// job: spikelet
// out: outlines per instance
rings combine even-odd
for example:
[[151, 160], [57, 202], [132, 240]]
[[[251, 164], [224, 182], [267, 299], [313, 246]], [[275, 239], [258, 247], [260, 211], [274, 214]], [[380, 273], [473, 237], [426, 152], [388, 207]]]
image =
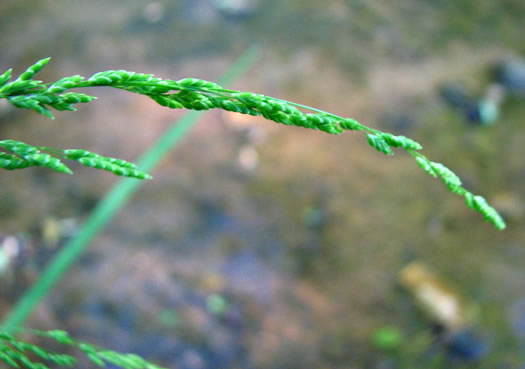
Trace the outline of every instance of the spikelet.
[[68, 159], [75, 160], [85, 166], [109, 171], [117, 175], [130, 177], [140, 179], [151, 179], [151, 176], [137, 169], [136, 164], [120, 159], [102, 156], [86, 150], [76, 149], [67, 149], [62, 152]]
[[151, 179], [151, 176], [139, 170], [135, 164], [121, 159], [101, 156], [95, 153], [79, 149], [72, 149], [62, 150], [51, 148], [44, 148], [32, 146], [22, 142], [13, 140], [1, 140], [0, 147], [16, 155], [0, 152], [0, 168], [9, 170], [20, 169], [32, 166], [42, 166], [66, 174], [72, 174], [71, 170], [59, 160], [61, 159], [52, 156], [48, 153], [41, 152], [41, 150], [57, 153], [65, 158], [77, 161], [86, 166], [109, 171], [121, 176], [125, 176], [140, 179]]
[[36, 154], [40, 152], [36, 147], [27, 144], [19, 141], [9, 139], [7, 140], [0, 140], [0, 147], [12, 152], [22, 157], [29, 155]]
[[93, 168], [105, 170], [113, 173], [117, 175], [122, 176], [130, 177], [140, 179], [149, 179], [153, 178], [149, 175], [136, 169], [127, 167], [112, 163], [104, 158], [100, 157], [83, 157], [79, 159], [78, 158], [78, 162], [85, 166]]
[[425, 157], [421, 155], [418, 155], [414, 157], [418, 165], [426, 172], [432, 176], [436, 178], [438, 175], [431, 165], [429, 160]]
[[122, 159], [118, 159], [109, 157], [104, 157], [95, 153], [86, 150], [76, 149], [67, 149], [63, 151], [68, 159], [77, 160], [81, 158], [94, 158], [106, 161], [113, 164], [124, 167], [133, 169], [137, 169], [136, 164], [126, 161]]
[[47, 88], [47, 92], [51, 94], [56, 94], [61, 93], [69, 89], [74, 88], [80, 83], [84, 80], [84, 77], [77, 75], [72, 76], [63, 78], [52, 84]]
[[502, 230], [506, 228], [506, 225], [503, 219], [495, 209], [487, 203], [487, 201], [481, 196], [473, 194], [467, 191], [464, 195], [466, 204], [470, 208], [475, 210], [479, 212], [484, 216], [485, 220], [492, 223], [498, 229]]
[[179, 102], [175, 99], [170, 97], [171, 96], [159, 95], [151, 95], [150, 97], [156, 102], [160, 105], [163, 106], [173, 109], [180, 109], [184, 108], [184, 105]]
[[43, 153], [39, 153], [37, 154], [27, 155], [23, 158], [33, 166], [41, 166], [46, 167], [55, 171], [67, 174], [73, 174], [73, 172], [57, 158], [51, 156], [51, 155]]
[[367, 134], [367, 138], [368, 142], [372, 147], [381, 152], [387, 155], [393, 155], [393, 151], [391, 150], [390, 146], [387, 142], [381, 135]]
[[0, 153], [0, 168], [4, 169], [9, 170], [23, 169], [28, 167], [32, 164], [14, 155], [9, 154], [1, 152]]
[[38, 61], [34, 64], [31, 66], [27, 68], [27, 70], [20, 75], [17, 80], [24, 81], [31, 80], [35, 74], [39, 72], [50, 60], [51, 59], [49, 56], [48, 58], [42, 59]]
[[380, 135], [384, 141], [385, 141], [392, 147], [398, 148], [402, 148], [408, 150], [421, 150], [422, 146], [417, 142], [411, 139], [401, 135], [397, 136], [389, 133], [381, 133]]
[[92, 101], [96, 99], [96, 97], [88, 95], [81, 93], [77, 93], [70, 92], [59, 95], [61, 103], [71, 104], [80, 103], [87, 103]]
[[8, 69], [7, 71], [3, 73], [0, 77], [0, 87], [2, 87], [9, 81], [11, 77], [12, 69]]
[[191, 88], [212, 89], [222, 89], [222, 87], [216, 83], [199, 79], [191, 78], [187, 78], [176, 81], [177, 84], [184, 88]]
[[503, 219], [495, 209], [487, 203], [485, 199], [481, 196], [473, 194], [464, 188], [459, 177], [448, 168], [440, 163], [433, 162], [429, 160], [421, 154], [416, 154], [415, 159], [419, 166], [426, 172], [435, 177], [439, 177], [446, 185], [449, 190], [460, 195], [464, 196], [465, 202], [469, 208], [479, 212], [484, 216], [485, 220], [492, 223], [497, 229], [502, 230], [506, 228], [506, 225]]
[[448, 189], [455, 193], [462, 194], [462, 183], [459, 177], [448, 168], [443, 165], [444, 164], [433, 162], [428, 162], [432, 169], [437, 175], [446, 185]]

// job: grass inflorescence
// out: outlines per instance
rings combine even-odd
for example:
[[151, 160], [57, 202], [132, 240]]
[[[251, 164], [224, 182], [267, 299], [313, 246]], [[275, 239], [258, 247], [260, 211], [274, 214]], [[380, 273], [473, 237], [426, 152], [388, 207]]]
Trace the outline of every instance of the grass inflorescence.
[[[393, 148], [400, 148], [410, 153], [424, 171], [435, 177], [439, 177], [451, 191], [464, 197], [467, 205], [471, 208], [483, 214], [486, 220], [492, 222], [497, 229], [505, 229], [505, 222], [494, 208], [490, 206], [484, 198], [473, 194], [464, 188], [459, 177], [442, 164], [431, 161], [419, 152], [423, 147], [417, 142], [404, 136], [396, 135], [365, 126], [353, 119], [341, 117], [330, 113], [300, 104], [250, 92], [244, 92], [227, 89], [213, 82], [192, 78], [187, 78], [175, 81], [158, 78], [150, 74], [137, 73], [123, 70], [109, 70], [95, 74], [87, 79], [78, 75], [63, 78], [51, 84], [32, 79], [37, 72], [49, 62], [49, 57], [39, 61], [30, 67], [15, 80], [10, 83], [11, 69], [0, 76], [0, 98], [6, 98], [10, 103], [19, 108], [30, 109], [49, 117], [53, 117], [50, 108], [57, 110], [75, 110], [74, 104], [91, 102], [95, 97], [81, 93], [65, 92], [71, 89], [98, 86], [112, 87], [147, 96], [161, 105], [174, 109], [207, 110], [216, 108], [229, 111], [263, 117], [278, 123], [318, 130], [337, 135], [349, 130], [363, 133], [373, 148], [387, 155], [393, 155]], [[114, 174], [142, 178], [149, 177], [132, 166], [123, 165], [116, 159], [102, 157], [92, 153], [78, 154], [81, 150], [63, 150], [58, 153], [60, 157], [79, 161], [84, 165], [113, 172]], [[7, 169], [18, 169], [33, 165], [40, 165], [66, 173], [70, 170], [57, 159], [41, 153], [22, 155], [2, 146], [12, 152], [0, 154], [0, 167]]]
[[[71, 367], [77, 363], [77, 359], [67, 354], [53, 352], [49, 350], [22, 340], [16, 338], [6, 332], [0, 331], [0, 360], [12, 367], [16, 368], [39, 369], [50, 369], [49, 365], [54, 364], [52, 367]], [[127, 353], [120, 353], [95, 346], [84, 342], [78, 341], [70, 337], [67, 332], [59, 330], [45, 331], [31, 330], [30, 333], [49, 338], [61, 344], [76, 348], [82, 352], [93, 363], [100, 367], [117, 367], [125, 369], [162, 369], [162, 368], [145, 360], [141, 357], [135, 354]]]
[[8, 170], [23, 169], [32, 166], [42, 166], [66, 174], [72, 174], [72, 171], [59, 159], [68, 159], [77, 161], [83, 165], [89, 167], [106, 170], [118, 175], [140, 179], [150, 179], [151, 176], [139, 170], [135, 164], [119, 159], [108, 157], [104, 157], [95, 153], [79, 149], [68, 149], [64, 150], [55, 148], [35, 146], [30, 145], [23, 142], [7, 139], [9, 140], [0, 140], [0, 148], [9, 152], [0, 152], [0, 168]]

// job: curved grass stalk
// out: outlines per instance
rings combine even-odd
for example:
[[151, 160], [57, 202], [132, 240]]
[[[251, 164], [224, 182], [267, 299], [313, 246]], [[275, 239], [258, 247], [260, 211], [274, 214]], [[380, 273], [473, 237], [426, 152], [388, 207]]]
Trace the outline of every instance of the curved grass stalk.
[[[147, 96], [163, 106], [176, 109], [181, 108], [200, 111], [214, 108], [262, 117], [274, 122], [318, 130], [337, 135], [347, 130], [357, 131], [365, 134], [370, 146], [387, 155], [393, 155], [393, 148], [401, 148], [413, 156], [420, 167], [429, 174], [442, 180], [449, 190], [463, 197], [468, 207], [481, 213], [485, 219], [501, 230], [506, 227], [505, 222], [495, 209], [481, 196], [473, 194], [464, 188], [459, 177], [442, 164], [431, 161], [418, 151], [423, 148], [419, 143], [407, 137], [384, 132], [364, 125], [353, 119], [341, 117], [312, 107], [255, 93], [238, 91], [227, 89], [213, 82], [192, 78], [186, 78], [177, 81], [157, 78], [150, 74], [137, 73], [123, 70], [110, 70], [97, 73], [86, 79], [77, 75], [63, 78], [53, 83], [45, 83], [31, 78], [49, 62], [49, 57], [39, 61], [30, 67], [15, 80], [10, 82], [11, 70], [6, 71], [0, 78], [0, 98], [6, 98], [10, 103], [19, 108], [30, 109], [47, 116], [53, 118], [50, 108], [57, 110], [75, 110], [74, 104], [91, 102], [95, 97], [81, 93], [65, 92], [71, 89], [101, 86], [116, 88]], [[126, 162], [111, 158], [105, 158], [93, 153], [80, 154], [81, 150], [63, 150], [61, 156], [78, 161], [87, 166], [111, 171], [115, 174], [133, 176], [137, 178], [148, 178], [148, 175], [122, 164]], [[7, 169], [24, 168], [31, 165], [42, 165], [66, 173], [70, 170], [58, 160], [46, 154], [37, 153], [29, 158], [15, 153], [20, 157], [0, 156], [0, 167]], [[313, 113], [305, 113], [299, 109], [307, 110]]]

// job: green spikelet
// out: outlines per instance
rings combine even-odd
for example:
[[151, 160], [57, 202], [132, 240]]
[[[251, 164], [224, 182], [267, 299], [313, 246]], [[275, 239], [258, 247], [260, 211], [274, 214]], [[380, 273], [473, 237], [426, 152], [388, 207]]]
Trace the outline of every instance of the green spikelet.
[[155, 81], [159, 79], [154, 78], [153, 74], [147, 74], [130, 72], [126, 72], [126, 73], [130, 73], [129, 77], [129, 81], [136, 82], [146, 82]]
[[181, 109], [185, 107], [179, 102], [174, 99], [167, 96], [161, 95], [150, 95], [150, 97], [160, 105], [163, 106], [174, 109]]
[[26, 155], [36, 154], [40, 152], [37, 148], [19, 141], [12, 140], [8, 139], [9, 140], [1, 140], [0, 143], [0, 147], [1, 147], [18, 155], [23, 157]]
[[47, 331], [35, 331], [35, 333], [40, 335], [49, 337], [53, 339], [62, 344], [69, 345], [71, 345], [75, 343], [75, 342], [69, 335], [66, 331], [60, 330], [51, 330]]
[[239, 113], [243, 114], [256, 115], [260, 115], [260, 113], [251, 109], [238, 101], [229, 99], [222, 99], [217, 101], [219, 102], [215, 105], [225, 110]]
[[35, 74], [39, 72], [50, 60], [51, 59], [49, 56], [48, 58], [42, 59], [38, 61], [30, 67], [18, 77], [18, 80], [24, 81], [29, 80], [31, 80]]
[[377, 150], [387, 155], [393, 155], [393, 153], [388, 143], [387, 142], [381, 135], [367, 134], [367, 139], [370, 145], [371, 146]]
[[481, 213], [487, 221], [492, 222], [496, 228], [502, 230], [506, 228], [506, 225], [504, 221], [494, 208], [488, 204], [486, 200], [482, 196], [478, 196], [471, 193], [467, 191], [464, 195], [466, 203], [468, 207], [477, 211]]
[[14, 155], [9, 154], [0, 152], [0, 168], [8, 170], [24, 169], [32, 165], [32, 164]]
[[430, 161], [426, 158], [422, 156], [419, 155], [414, 157], [418, 165], [426, 172], [435, 178], [439, 175], [435, 171], [430, 164]]
[[444, 164], [433, 162], [429, 162], [429, 164], [433, 170], [440, 178], [446, 185], [448, 189], [456, 193], [462, 194], [464, 190], [462, 187], [462, 183], [459, 177], [448, 168], [443, 165]]
[[[44, 348], [15, 338], [7, 333], [0, 331], [0, 360], [9, 366], [15, 368], [40, 369], [47, 369], [51, 368], [47, 364], [54, 364], [52, 367], [70, 367], [76, 364], [77, 360], [73, 357], [69, 355], [50, 351]], [[57, 330], [53, 331], [28, 331], [34, 334], [56, 340], [58, 342], [65, 345], [76, 348], [86, 355], [91, 362], [101, 367], [119, 367], [125, 369], [162, 369], [162, 368], [145, 360], [141, 357], [135, 354], [127, 353], [120, 353], [110, 350], [100, 348], [90, 344], [72, 339], [66, 332]], [[25, 355], [27, 353], [34, 354], [34, 356]]]
[[392, 147], [398, 148], [400, 147], [407, 150], [421, 150], [422, 146], [415, 141], [402, 135], [396, 136], [389, 133], [381, 133], [380, 136]]
[[299, 112], [299, 110], [292, 106], [290, 106], [280, 101], [276, 100], [271, 100], [271, 99], [266, 101], [266, 102], [274, 111], [278, 111], [289, 114], [294, 114]]
[[23, 96], [25, 95], [18, 95], [20, 96], [8, 97], [8, 101], [16, 107], [20, 108], [25, 109], [33, 110], [40, 114], [44, 115], [53, 120], [53, 114], [44, 106], [42, 104], [39, 100], [40, 96], [36, 97], [32, 95]]
[[130, 177], [140, 179], [149, 179], [153, 178], [149, 175], [136, 169], [121, 166], [112, 163], [100, 157], [83, 157], [78, 160], [82, 165], [93, 168], [105, 170], [113, 173], [117, 175], [122, 176]]
[[175, 82], [182, 87], [191, 88], [216, 89], [222, 89], [222, 87], [216, 83], [199, 79], [191, 78], [186, 78], [179, 80]]
[[356, 121], [352, 119], [343, 119], [343, 118], [339, 121], [339, 125], [342, 129], [347, 130], [360, 130], [363, 128], [361, 124], [360, 124]]
[[19, 141], [11, 140], [0, 141], [0, 147], [1, 147], [21, 157], [20, 159], [13, 157], [9, 158], [5, 156], [4, 157], [11, 160], [11, 165], [7, 165], [13, 169], [24, 168], [30, 166], [43, 166], [62, 173], [71, 174], [73, 173], [58, 159], [49, 155], [50, 154], [41, 153], [39, 149], [35, 147]]
[[77, 75], [73, 75], [75, 76], [66, 77], [59, 80], [51, 85], [47, 88], [47, 92], [51, 94], [58, 94], [75, 87], [79, 84], [84, 80], [84, 77]]
[[8, 69], [7, 71], [3, 73], [0, 77], [0, 87], [2, 87], [9, 81], [11, 77], [12, 69]]
[[70, 104], [81, 103], [87, 103], [92, 101], [96, 99], [96, 98], [97, 97], [88, 95], [81, 93], [77, 93], [69, 92], [63, 94], [59, 96], [62, 103]]
[[27, 155], [23, 158], [33, 165], [46, 167], [55, 171], [62, 173], [69, 174], [73, 174], [73, 172], [57, 158], [51, 156], [51, 155], [43, 153], [39, 153], [37, 154]]
[[19, 368], [20, 367], [16, 361], [11, 358], [9, 350], [8, 352], [5, 352], [6, 349], [5, 348], [2, 350], [0, 350], [0, 359], [10, 366], [17, 368]]
[[120, 74], [115, 72], [111, 70], [108, 71], [102, 72], [100, 72], [95, 74], [88, 79], [88, 81], [95, 83], [93, 84], [102, 85], [110, 85], [116, 82], [122, 81], [122, 78]]
[[120, 166], [132, 169], [137, 169], [136, 164], [126, 161], [122, 159], [118, 159], [109, 157], [104, 157], [95, 153], [86, 150], [76, 149], [67, 149], [63, 151], [64, 155], [69, 159], [76, 160], [83, 158], [93, 158], [111, 163]]

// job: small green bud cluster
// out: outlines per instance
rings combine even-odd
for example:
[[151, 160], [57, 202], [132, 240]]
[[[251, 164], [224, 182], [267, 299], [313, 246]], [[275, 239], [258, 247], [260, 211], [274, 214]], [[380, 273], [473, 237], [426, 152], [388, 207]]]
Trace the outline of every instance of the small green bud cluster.
[[39, 61], [31, 66], [16, 79], [12, 82], [8, 83], [11, 77], [11, 70], [9, 70], [0, 77], [0, 97], [4, 97], [12, 104], [18, 108], [34, 110], [38, 113], [53, 119], [53, 115], [49, 109], [51, 107], [60, 111], [76, 111], [72, 104], [81, 103], [86, 103], [95, 99], [95, 97], [80, 93], [69, 93], [59, 94], [70, 88], [76, 87], [84, 79], [79, 76], [75, 76], [64, 78], [60, 80], [48, 87], [37, 80], [32, 80], [32, 77], [37, 73], [49, 62], [50, 58], [46, 58]]
[[506, 228], [506, 225], [504, 221], [497, 211], [491, 206], [487, 202], [482, 196], [476, 195], [473, 194], [464, 188], [460, 179], [455, 173], [441, 163], [433, 162], [422, 155], [418, 153], [412, 153], [414, 156], [419, 166], [426, 172], [435, 177], [439, 177], [445, 184], [449, 190], [459, 195], [463, 196], [468, 207], [479, 212], [484, 216], [485, 220], [490, 222], [498, 229], [502, 230]]
[[2, 140], [0, 143], [0, 147], [16, 155], [4, 156], [5, 164], [1, 167], [8, 170], [21, 169], [31, 166], [42, 166], [66, 174], [72, 174], [71, 170], [58, 159], [46, 153], [42, 153], [38, 148], [19, 141], [11, 140]]
[[8, 170], [22, 169], [31, 166], [29, 162], [14, 155], [2, 152], [0, 152], [0, 168], [2, 168]]
[[18, 368], [22, 365], [23, 367], [31, 369], [50, 369], [46, 364], [39, 362], [35, 362], [26, 355], [26, 353], [31, 353], [41, 359], [54, 363], [59, 366], [71, 366], [76, 363], [76, 359], [70, 355], [51, 352], [44, 349], [38, 346], [22, 341], [16, 339], [12, 336], [4, 332], [0, 332], [0, 341], [2, 344], [0, 348], [0, 360], [13, 367]]
[[[31, 344], [27, 342], [19, 340], [6, 332], [0, 331], [0, 361], [4, 362], [8, 365], [15, 368], [40, 369], [50, 369], [47, 363], [51, 363], [61, 367], [70, 367], [76, 364], [77, 360], [70, 355], [53, 352], [36, 345]], [[31, 331], [32, 333], [49, 338], [53, 339], [61, 344], [75, 347], [80, 350], [95, 364], [101, 367], [105, 367], [109, 365], [120, 367], [126, 369], [162, 369], [162, 368], [145, 360], [140, 356], [133, 354], [124, 354], [113, 351], [100, 348], [96, 346], [75, 340], [69, 336], [67, 332], [58, 330], [51, 331]], [[27, 356], [32, 353], [34, 357]]]
[[22, 81], [27, 81], [32, 79], [34, 75], [38, 73], [50, 60], [51, 58], [49, 57], [47, 58], [41, 59], [31, 66], [27, 68], [25, 72], [24, 72], [19, 76], [17, 80]]
[[18, 108], [33, 110], [40, 114], [47, 116], [49, 118], [54, 119], [53, 115], [47, 106], [48, 106], [60, 111], [76, 111], [72, 104], [79, 103], [86, 103], [96, 99], [96, 97], [80, 93], [76, 93], [70, 92], [59, 95], [42, 92], [37, 94], [21, 95], [13, 96], [6, 99]]
[[487, 202], [482, 196], [476, 195], [466, 191], [465, 196], [465, 201], [468, 207], [477, 211], [484, 215], [485, 220], [494, 223], [495, 227], [501, 230], [505, 229], [506, 226], [504, 221], [496, 210], [491, 206]]
[[22, 142], [13, 140], [1, 140], [0, 147], [11, 153], [0, 152], [0, 168], [9, 170], [22, 169], [31, 166], [42, 166], [63, 173], [72, 174], [72, 172], [60, 159], [40, 150], [53, 153], [63, 158], [77, 161], [85, 166], [109, 171], [117, 175], [130, 177], [140, 179], [151, 179], [151, 176], [139, 170], [135, 164], [120, 159], [105, 157], [99, 155], [85, 150], [73, 149], [60, 150], [60, 149], [32, 146]]
[[117, 175], [141, 179], [151, 179], [151, 176], [139, 170], [135, 164], [121, 159], [101, 156], [95, 153], [84, 150], [76, 149], [67, 149], [62, 151], [66, 158], [77, 161], [83, 165], [88, 167], [105, 170], [113, 173]]

